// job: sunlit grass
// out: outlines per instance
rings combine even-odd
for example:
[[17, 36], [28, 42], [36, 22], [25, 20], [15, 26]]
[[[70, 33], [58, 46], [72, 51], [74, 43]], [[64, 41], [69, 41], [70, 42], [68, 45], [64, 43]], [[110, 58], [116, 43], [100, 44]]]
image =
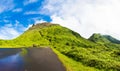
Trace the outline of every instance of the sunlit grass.
[[74, 60], [70, 58], [69, 58], [66, 56], [57, 51], [58, 50], [53, 49], [53, 50], [58, 56], [60, 60], [64, 65], [66, 67], [67, 71], [99, 71], [99, 70], [92, 67], [90, 67], [86, 66], [81, 63]]
[[[69, 71], [104, 71], [120, 71], [120, 45], [118, 44], [108, 43], [101, 42], [101, 40], [106, 42], [106, 40], [101, 38], [99, 41], [99, 43], [95, 43], [82, 37], [78, 34], [75, 32], [71, 30], [66, 28], [59, 25], [50, 25], [50, 24], [46, 26], [44, 25], [38, 25], [31, 28], [27, 31], [21, 35], [19, 37], [12, 40], [0, 40], [0, 47], [3, 48], [5, 47], [10, 48], [21, 48], [38, 47], [52, 47], [55, 52], [59, 57], [60, 59], [63, 63], [67, 69]], [[23, 50], [24, 52], [22, 53], [25, 53], [25, 51]]]

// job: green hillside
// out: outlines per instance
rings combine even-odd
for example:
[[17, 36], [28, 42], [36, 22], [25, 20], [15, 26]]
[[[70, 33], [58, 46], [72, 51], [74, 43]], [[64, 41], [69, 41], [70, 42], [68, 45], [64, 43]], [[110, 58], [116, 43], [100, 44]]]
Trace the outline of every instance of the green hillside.
[[120, 40], [118, 40], [115, 38], [109, 35], [103, 35], [95, 33], [88, 39], [91, 41], [98, 43], [111, 43], [120, 44]]
[[87, 40], [89, 40], [98, 44], [104, 45], [106, 47], [112, 49], [120, 49], [120, 41], [116, 39], [109, 35], [103, 35], [95, 33]]
[[99, 34], [95, 34], [89, 38], [89, 40], [84, 38], [77, 33], [65, 27], [63, 27], [57, 24], [45, 23], [40, 23], [42, 24], [38, 24], [34, 25], [26, 31], [23, 34], [16, 38], [12, 40], [0, 40], [0, 46], [3, 47], [33, 47], [31, 46], [38, 47], [44, 47], [48, 46], [52, 48], [59, 57], [60, 59], [66, 67], [68, 71], [120, 71], [120, 50], [117, 50], [120, 48], [119, 44], [116, 44], [109, 41], [106, 37], [102, 36]]
[[102, 35], [109, 40], [109, 41], [113, 43], [120, 44], [120, 40], [118, 40], [115, 38], [109, 35]]
[[105, 43], [110, 43], [110, 41], [105, 37], [100, 34], [95, 33], [88, 39], [93, 42], [102, 44]]

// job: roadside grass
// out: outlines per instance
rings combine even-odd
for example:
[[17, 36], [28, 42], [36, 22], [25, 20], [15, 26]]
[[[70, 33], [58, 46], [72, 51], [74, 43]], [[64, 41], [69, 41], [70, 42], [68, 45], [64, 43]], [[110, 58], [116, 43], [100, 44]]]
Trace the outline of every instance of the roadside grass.
[[62, 54], [58, 51], [56, 49], [52, 48], [53, 50], [57, 55], [60, 60], [66, 68], [66, 71], [101, 71], [97, 69], [96, 69], [93, 67], [88, 67], [79, 62], [77, 62], [70, 58]]
[[[28, 30], [23, 33], [23, 34], [16, 38], [12, 40], [0, 40], [0, 48], [19, 48], [23, 48], [32, 47], [33, 45], [38, 47], [42, 46], [43, 47], [49, 46], [55, 48], [52, 50], [54, 50], [64, 65], [67, 69], [67, 71], [102, 71], [120, 71], [120, 44], [116, 44], [112, 43], [108, 44], [109, 43], [100, 44], [92, 42], [82, 37], [77, 33], [71, 30], [61, 26], [57, 25], [50, 25], [46, 26], [46, 24], [41, 24], [39, 27], [39, 25], [32, 27]], [[103, 40], [106, 42], [106, 41], [104, 38]], [[24, 50], [23, 55], [25, 52]]]

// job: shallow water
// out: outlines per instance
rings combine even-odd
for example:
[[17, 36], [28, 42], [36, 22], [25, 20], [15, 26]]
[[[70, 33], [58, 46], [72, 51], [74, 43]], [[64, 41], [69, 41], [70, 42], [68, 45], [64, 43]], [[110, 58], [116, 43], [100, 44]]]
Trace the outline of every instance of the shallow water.
[[22, 56], [20, 55], [20, 51], [17, 49], [0, 49], [0, 71], [24, 71], [24, 60]]

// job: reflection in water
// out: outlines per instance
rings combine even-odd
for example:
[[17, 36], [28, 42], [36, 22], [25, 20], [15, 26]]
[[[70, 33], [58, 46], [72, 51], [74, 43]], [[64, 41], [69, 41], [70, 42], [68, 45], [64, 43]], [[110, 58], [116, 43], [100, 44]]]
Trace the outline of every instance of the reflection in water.
[[0, 71], [24, 71], [24, 62], [22, 56], [21, 57], [20, 52], [17, 53], [9, 56], [3, 57], [5, 58], [0, 58]]

